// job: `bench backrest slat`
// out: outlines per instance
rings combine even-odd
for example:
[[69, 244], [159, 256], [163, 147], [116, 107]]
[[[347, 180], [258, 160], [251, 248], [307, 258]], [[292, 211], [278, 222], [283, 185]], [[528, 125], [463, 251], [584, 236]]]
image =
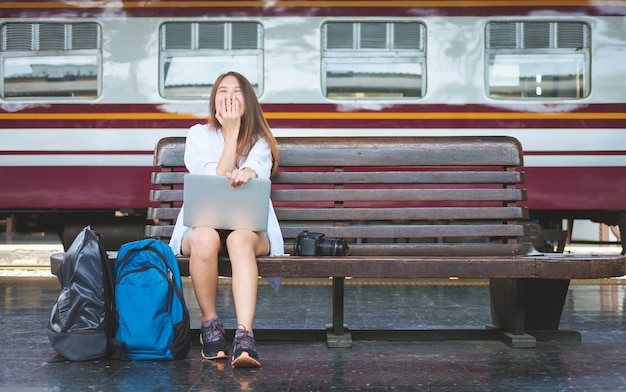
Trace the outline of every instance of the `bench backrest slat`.
[[524, 199], [524, 192], [519, 189], [394, 189], [390, 188], [384, 189], [364, 189], [352, 188], [330, 189], [308, 189], [276, 190], [272, 191], [272, 198], [274, 202], [287, 201], [309, 201], [313, 202], [320, 201], [365, 202], [386, 202], [395, 201], [412, 202], [435, 201], [520, 201]]
[[[490, 184], [516, 184], [524, 182], [523, 172], [487, 172], [465, 171], [443, 172], [398, 172], [394, 171], [382, 172], [365, 172], [278, 172], [273, 179], [274, 183], [289, 184], [331, 184], [340, 183], [363, 184], [378, 183], [383, 184], [406, 183], [417, 182], [423, 184], [452, 184], [461, 183]], [[182, 184], [185, 172], [154, 172], [152, 178], [152, 184]]]
[[[424, 224], [402, 225], [384, 224], [364, 226], [336, 226], [332, 224], [324, 224], [313, 226], [307, 225], [304, 222], [298, 225], [286, 224], [282, 226], [282, 231], [286, 237], [292, 238], [298, 235], [301, 231], [306, 230], [322, 232], [330, 237], [347, 238], [418, 238], [422, 239], [445, 237], [447, 238], [456, 237], [468, 237], [467, 225], [438, 225]], [[522, 226], [512, 225], [480, 224], [481, 225], [470, 224], [472, 231], [471, 233], [473, 237], [511, 236], [521, 236], [525, 234]]]
[[[391, 166], [478, 166], [490, 165], [499, 166], [523, 166], [523, 157], [521, 145], [516, 139], [508, 137], [467, 137], [394, 137], [390, 138], [374, 137], [351, 138], [347, 137], [311, 138], [302, 138], [296, 137], [278, 138], [281, 149], [280, 166]], [[155, 152], [154, 167], [184, 167], [184, 150], [179, 149], [185, 142], [185, 137], [171, 137], [160, 140]], [[476, 148], [478, 142], [482, 147]]]
[[324, 220], [344, 220], [363, 221], [374, 220], [468, 220], [476, 219], [503, 220], [526, 219], [526, 211], [523, 207], [506, 208], [502, 207], [484, 208], [463, 207], [423, 208], [362, 208], [358, 207], [352, 208], [277, 208], [277, 215], [280, 220], [303, 220], [307, 221]]
[[[271, 195], [274, 202], [322, 202], [335, 201], [350, 202], [401, 201], [405, 202], [436, 201], [520, 201], [524, 200], [524, 191], [519, 189], [388, 189], [330, 189], [311, 189], [273, 190]], [[152, 201], [173, 202], [182, 200], [183, 190], [152, 190]]]
[[[533, 251], [531, 244], [520, 244], [516, 239], [529, 235], [529, 227], [518, 222], [528, 218], [528, 210], [516, 204], [527, 199], [526, 191], [517, 187], [525, 181], [524, 173], [516, 170], [523, 164], [523, 153], [518, 140], [508, 137], [431, 137], [363, 138], [336, 137], [332, 138], [278, 138], [281, 156], [279, 170], [273, 179], [272, 197], [285, 239], [285, 250], [291, 254], [295, 237], [303, 230], [322, 232], [328, 237], [344, 238], [350, 241], [354, 253], [364, 255], [450, 254], [450, 249], [471, 246], [472, 252], [483, 255], [528, 253]], [[168, 240], [180, 208], [183, 192], [185, 138], [175, 137], [162, 139], [155, 150], [154, 164], [158, 167], [151, 179], [159, 188], [151, 191], [151, 200], [159, 205], [149, 209], [149, 218], [154, 222], [146, 227], [146, 235]]]
[[500, 184], [507, 183], [514, 184], [523, 182], [521, 172], [487, 172], [465, 171], [437, 172], [391, 171], [335, 172], [278, 172], [273, 181], [284, 184], [333, 184], [337, 183], [366, 184], [376, 183], [385, 184], [405, 183], [438, 184], [474, 183], [479, 184]]
[[[527, 219], [526, 210], [521, 207], [509, 208], [495, 207], [486, 209], [482, 208], [478, 210], [471, 207], [417, 208], [361, 208], [357, 207], [348, 209], [334, 208], [294, 208], [286, 207], [277, 209], [278, 220], [293, 220], [316, 221], [335, 220], [339, 221], [346, 220], [360, 221], [379, 220], [460, 220], [487, 219], [506, 220]], [[176, 219], [181, 208], [172, 207], [160, 208], [151, 208], [150, 215], [152, 219]]]
[[[329, 137], [327, 138], [281, 138], [280, 143], [290, 148], [281, 149], [281, 166], [375, 166], [482, 166], [486, 165], [505, 166], [519, 166], [523, 164], [522, 149], [517, 140], [512, 138], [477, 137], [361, 137], [357, 138], [341, 137]], [[481, 148], [476, 148], [479, 143]]]

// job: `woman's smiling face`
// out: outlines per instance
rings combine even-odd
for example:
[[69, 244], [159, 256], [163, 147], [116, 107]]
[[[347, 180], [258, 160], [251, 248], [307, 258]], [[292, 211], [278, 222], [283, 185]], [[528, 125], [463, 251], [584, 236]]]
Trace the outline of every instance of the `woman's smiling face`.
[[236, 100], [239, 104], [240, 114], [243, 115], [245, 108], [245, 100], [242, 89], [237, 78], [231, 75], [227, 75], [229, 76], [224, 77], [217, 87], [217, 92], [215, 97], [217, 105], [215, 106], [220, 107], [222, 102], [226, 100], [226, 106], [230, 106], [228, 105], [231, 104], [232, 100]]

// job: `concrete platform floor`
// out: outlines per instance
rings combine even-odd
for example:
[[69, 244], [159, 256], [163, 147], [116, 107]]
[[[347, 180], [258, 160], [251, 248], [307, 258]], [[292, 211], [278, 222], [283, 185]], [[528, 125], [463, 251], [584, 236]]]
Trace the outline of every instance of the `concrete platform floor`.
[[[580, 330], [583, 342], [571, 344], [540, 343], [532, 349], [513, 349], [499, 342], [484, 341], [418, 342], [379, 341], [355, 341], [351, 349], [327, 348], [324, 341], [260, 341], [256, 343], [263, 364], [259, 370], [235, 370], [227, 363], [203, 361], [199, 355], [200, 345], [194, 345], [187, 359], [171, 362], [140, 362], [105, 360], [71, 363], [57, 356], [47, 341], [46, 327], [51, 307], [59, 293], [59, 283], [52, 278], [22, 278], [0, 277], [0, 391], [227, 391], [244, 390], [267, 391], [403, 391], [426, 390], [499, 391], [626, 391], [626, 286], [621, 279], [582, 285], [576, 282], [570, 288], [561, 327]], [[421, 282], [379, 281], [375, 282], [349, 282], [346, 287], [346, 322], [353, 328], [481, 328], [490, 321], [488, 287], [484, 282], [425, 281]], [[320, 281], [285, 282], [277, 293], [267, 285], [260, 285], [256, 328], [322, 328], [330, 319], [330, 286]], [[234, 328], [234, 315], [229, 283], [225, 282], [219, 288], [219, 306], [222, 319], [227, 328]], [[199, 328], [199, 316], [191, 284], [186, 282], [185, 292], [193, 318], [192, 327]]]

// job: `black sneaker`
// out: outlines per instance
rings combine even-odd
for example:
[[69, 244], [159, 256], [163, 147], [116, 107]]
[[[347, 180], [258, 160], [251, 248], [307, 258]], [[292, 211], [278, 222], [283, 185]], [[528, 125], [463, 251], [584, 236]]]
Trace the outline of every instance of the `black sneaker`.
[[203, 346], [201, 353], [202, 357], [207, 360], [220, 359], [224, 359], [228, 358], [228, 350], [225, 338], [224, 328], [217, 317], [215, 317], [204, 323], [201, 327], [200, 341]]
[[260, 367], [259, 357], [255, 349], [255, 341], [253, 333], [244, 329], [237, 329], [235, 335], [234, 342], [233, 355], [231, 359], [231, 364], [233, 368], [254, 367]]

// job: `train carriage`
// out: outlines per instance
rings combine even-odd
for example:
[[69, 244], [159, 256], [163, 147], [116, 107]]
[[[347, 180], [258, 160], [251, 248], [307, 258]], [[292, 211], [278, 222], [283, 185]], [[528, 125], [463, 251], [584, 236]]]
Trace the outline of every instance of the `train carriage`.
[[11, 217], [17, 230], [56, 230], [69, 239], [86, 222], [108, 231], [121, 242], [143, 234], [150, 185], [151, 157], [156, 141], [163, 136], [185, 135], [190, 125], [205, 121], [211, 84], [219, 73], [232, 69], [242, 72], [252, 81], [275, 136], [512, 135], [521, 141], [524, 149], [530, 216], [545, 228], [560, 228], [564, 219], [589, 219], [626, 228], [626, 1], [500, 1], [220, 1], [45, 1], [0, 2], [0, 217]]

